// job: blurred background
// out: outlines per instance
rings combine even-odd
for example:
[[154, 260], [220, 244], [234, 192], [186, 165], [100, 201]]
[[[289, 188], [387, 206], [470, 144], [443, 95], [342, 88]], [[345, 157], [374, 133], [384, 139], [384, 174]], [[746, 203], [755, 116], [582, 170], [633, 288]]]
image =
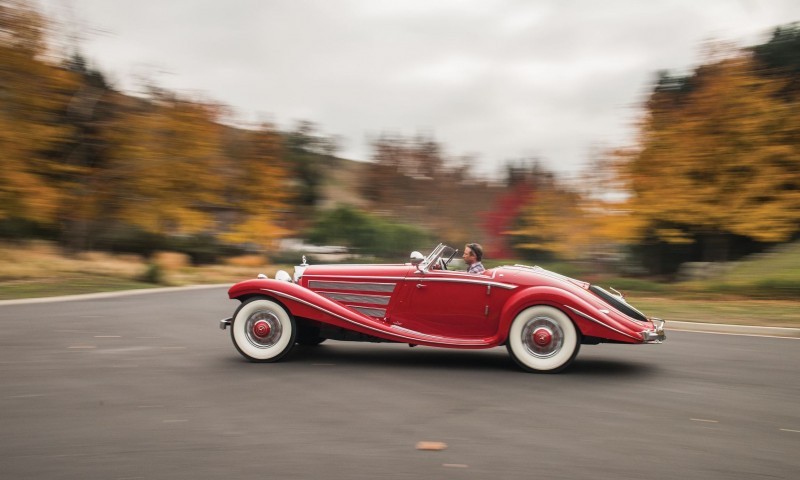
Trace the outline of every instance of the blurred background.
[[[468, 55], [420, 59], [437, 67], [410, 79], [397, 74], [386, 84], [378, 71], [395, 59], [377, 46], [372, 54], [387, 57], [366, 72], [330, 85], [299, 52], [319, 16], [262, 35], [285, 35], [281, 44], [271, 36], [275, 59], [264, 53], [241, 61], [263, 66], [257, 75], [226, 75], [232, 87], [203, 92], [205, 77], [222, 77], [229, 65], [215, 64], [229, 39], [193, 44], [194, 37], [177, 39], [203, 67], [197, 77], [178, 72], [165, 80], [121, 67], [123, 38], [85, 20], [88, 6], [110, 16], [111, 3], [2, 1], [0, 12], [0, 298], [169, 284], [229, 282], [297, 263], [303, 253], [313, 262], [404, 262], [412, 250], [428, 251], [440, 241], [461, 249], [467, 241], [483, 243], [487, 267], [505, 263], [540, 264], [571, 275], [654, 296], [681, 295], [795, 300], [800, 292], [800, 28], [791, 2], [725, 2], [739, 15], [761, 21], [735, 38], [693, 40], [689, 54], [674, 65], [619, 59], [619, 49], [598, 41], [606, 51], [591, 51], [592, 64], [601, 68], [578, 73], [586, 82], [571, 95], [570, 63], [556, 54], [570, 40], [538, 37], [537, 61], [549, 55], [549, 67], [535, 61], [515, 70], [493, 63], [477, 65]], [[461, 33], [443, 23], [430, 24], [442, 11], [382, 9], [385, 2], [343, 2], [342, 6], [360, 14], [339, 25], [353, 37], [339, 45], [314, 44], [313, 50], [338, 57], [382, 34], [377, 24], [389, 15], [410, 36], [415, 27], [444, 38], [449, 48], [458, 47]], [[582, 45], [594, 45], [590, 19], [580, 2], [542, 2], [541, 22], [555, 15], [584, 17]], [[529, 30], [516, 2], [499, 2], [515, 9], [497, 19], [509, 37]], [[275, 22], [294, 17], [286, 2], [266, 2], [257, 12]], [[619, 1], [610, 7], [626, 23], [625, 9], [651, 8], [657, 17], [682, 2], [643, 7]], [[430, 77], [450, 95], [433, 103], [416, 84]], [[324, 64], [331, 77], [354, 70], [362, 57]], [[644, 25], [639, 32], [660, 43], [686, 43], [677, 31], [655, 34]], [[191, 21], [169, 10], [149, 18], [172, 19], [177, 33], [191, 30]], [[484, 54], [491, 36], [506, 51], [501, 33], [473, 28], [464, 38], [483, 37]], [[319, 85], [299, 92], [274, 82], [278, 76]], [[218, 30], [199, 33], [207, 40], [239, 31], [219, 20]], [[564, 105], [564, 115], [529, 95], [530, 89]], [[363, 147], [343, 135], [345, 127], [362, 129]], [[367, 111], [369, 103], [378, 111], [403, 110], [412, 120]], [[414, 48], [436, 50], [440, 45], [420, 46], [409, 40], [409, 62], [414, 64]], [[603, 77], [601, 72], [625, 64], [618, 76]], [[514, 93], [513, 84], [527, 81], [527, 93]], [[241, 111], [257, 100], [262, 113]], [[511, 98], [501, 96], [507, 72]], [[711, 2], [706, 14], [719, 15], [719, 4]], [[260, 85], [259, 99], [243, 94]], [[612, 96], [614, 103], [606, 107], [597, 99]], [[152, 14], [154, 6], [144, 1], [141, 11]], [[636, 37], [619, 45], [641, 46]], [[101, 58], [115, 58], [108, 70]]]

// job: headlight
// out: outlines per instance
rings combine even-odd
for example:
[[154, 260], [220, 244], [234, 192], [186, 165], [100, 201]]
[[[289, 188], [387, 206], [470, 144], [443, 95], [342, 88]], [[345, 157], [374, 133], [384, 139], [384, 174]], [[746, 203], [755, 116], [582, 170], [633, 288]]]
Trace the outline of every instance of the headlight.
[[275, 276], [275, 279], [281, 281], [292, 282], [292, 278], [289, 273], [283, 270], [278, 270]]

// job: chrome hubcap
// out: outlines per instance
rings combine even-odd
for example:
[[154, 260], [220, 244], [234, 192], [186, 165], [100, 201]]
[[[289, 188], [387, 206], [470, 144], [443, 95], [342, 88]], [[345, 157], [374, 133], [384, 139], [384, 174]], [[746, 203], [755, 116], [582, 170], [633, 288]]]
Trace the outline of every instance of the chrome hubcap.
[[564, 335], [562, 330], [556, 321], [548, 317], [537, 317], [528, 321], [522, 331], [522, 342], [526, 349], [531, 355], [542, 358], [550, 357], [556, 354], [560, 350], [563, 345]]
[[282, 331], [280, 320], [274, 313], [266, 311], [254, 312], [246, 321], [245, 328], [245, 333], [248, 340], [253, 346], [260, 348], [268, 348], [274, 345], [280, 339]]

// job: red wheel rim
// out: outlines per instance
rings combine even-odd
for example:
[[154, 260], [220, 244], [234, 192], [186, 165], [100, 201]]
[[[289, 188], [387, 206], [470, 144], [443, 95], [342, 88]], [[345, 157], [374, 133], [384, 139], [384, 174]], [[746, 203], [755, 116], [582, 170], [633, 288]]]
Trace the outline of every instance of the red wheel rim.
[[265, 338], [269, 336], [272, 330], [268, 322], [264, 320], [259, 320], [253, 324], [252, 329], [253, 335], [259, 338]]
[[539, 328], [534, 331], [532, 337], [534, 344], [540, 347], [544, 347], [548, 345], [552, 340], [552, 334], [548, 329], [544, 328]]

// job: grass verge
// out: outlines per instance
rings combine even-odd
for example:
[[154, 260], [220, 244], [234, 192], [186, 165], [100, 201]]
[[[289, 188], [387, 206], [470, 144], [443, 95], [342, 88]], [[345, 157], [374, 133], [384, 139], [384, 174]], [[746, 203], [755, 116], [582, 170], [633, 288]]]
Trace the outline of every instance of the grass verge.
[[152, 288], [160, 285], [119, 278], [96, 275], [78, 275], [67, 277], [30, 279], [30, 280], [9, 281], [0, 283], [0, 300], [47, 297], [69, 295]]
[[800, 328], [800, 302], [784, 300], [761, 300], [738, 298], [684, 298], [654, 297], [650, 296], [642, 297], [629, 294], [626, 299], [633, 305], [647, 315], [667, 320], [667, 329], [670, 320], [679, 321], [725, 324]]

